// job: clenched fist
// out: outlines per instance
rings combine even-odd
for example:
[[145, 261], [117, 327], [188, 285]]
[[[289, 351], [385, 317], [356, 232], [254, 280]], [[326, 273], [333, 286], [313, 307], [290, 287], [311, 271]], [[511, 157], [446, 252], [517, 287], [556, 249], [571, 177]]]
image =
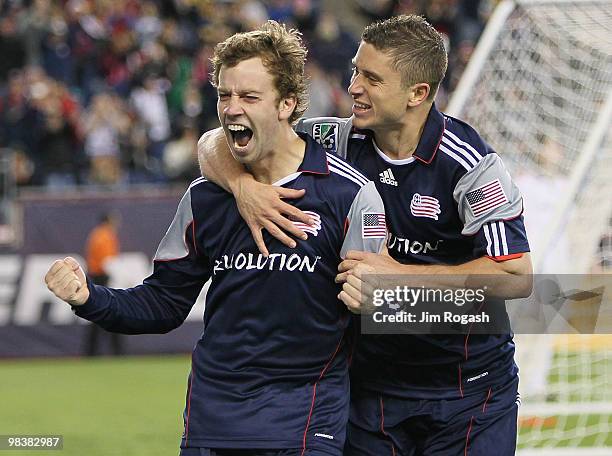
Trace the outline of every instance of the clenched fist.
[[82, 305], [89, 299], [89, 292], [84, 272], [78, 262], [73, 257], [67, 257], [62, 260], [56, 260], [50, 268], [45, 277], [45, 282], [49, 290], [58, 297], [71, 305], [76, 306]]

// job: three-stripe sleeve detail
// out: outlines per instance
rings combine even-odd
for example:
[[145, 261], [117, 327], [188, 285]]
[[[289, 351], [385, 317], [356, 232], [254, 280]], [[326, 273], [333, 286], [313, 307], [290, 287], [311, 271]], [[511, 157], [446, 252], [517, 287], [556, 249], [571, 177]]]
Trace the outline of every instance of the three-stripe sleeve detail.
[[459, 139], [456, 135], [445, 129], [439, 148], [439, 149], [459, 163], [468, 171], [474, 168], [483, 157], [484, 156], [480, 153], [468, 143]]
[[484, 235], [487, 242], [486, 250], [488, 256], [495, 257], [503, 256], [509, 254], [506, 233], [505, 223], [503, 221], [489, 222], [483, 226]]

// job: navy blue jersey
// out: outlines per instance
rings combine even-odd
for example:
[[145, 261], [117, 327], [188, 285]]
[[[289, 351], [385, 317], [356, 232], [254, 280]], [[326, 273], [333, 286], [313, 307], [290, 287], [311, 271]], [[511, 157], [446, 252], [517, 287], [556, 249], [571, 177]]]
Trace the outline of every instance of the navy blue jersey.
[[[327, 149], [345, 157], [374, 181], [385, 203], [389, 233], [387, 244], [390, 255], [404, 264], [459, 264], [485, 256], [500, 261], [529, 251], [522, 215], [522, 198], [498, 156], [467, 123], [440, 113], [434, 105], [429, 113], [420, 142], [412, 157], [401, 160], [388, 159], [376, 145], [371, 132], [354, 130], [351, 126], [351, 119], [323, 118], [301, 121], [298, 128], [312, 133]], [[354, 360], [351, 378], [356, 387], [406, 398], [435, 398], [460, 396], [470, 390], [485, 390], [492, 382], [505, 381], [517, 375], [517, 369], [513, 360], [514, 346], [509, 334], [498, 336], [474, 335], [463, 336], [419, 335], [362, 335]]]
[[336, 156], [328, 155], [312, 138], [307, 138], [307, 147], [303, 163], [298, 171], [277, 184], [289, 188], [306, 189], [306, 196], [294, 201], [297, 207], [310, 213], [317, 223], [305, 228], [310, 237], [292, 250], [270, 237], [265, 238], [271, 253], [267, 258], [259, 253], [248, 228], [241, 218], [232, 195], [202, 178], [194, 181], [180, 202], [177, 213], [156, 254], [153, 274], [139, 286], [126, 290], [114, 290], [91, 285], [91, 297], [84, 306], [75, 308], [77, 314], [115, 332], [132, 333], [166, 332], [178, 326], [185, 319], [205, 282], [213, 278], [208, 292], [204, 317], [204, 332], [194, 349], [184, 417], [186, 425], [181, 447], [240, 448], [319, 448], [341, 455], [348, 412], [348, 378], [345, 330], [350, 319], [347, 309], [337, 298], [341, 287], [333, 282], [339, 262], [348, 249], [364, 249], [378, 253], [383, 246], [386, 232], [370, 234], [364, 231], [363, 222], [371, 214], [380, 214], [384, 222], [383, 205], [373, 183]]

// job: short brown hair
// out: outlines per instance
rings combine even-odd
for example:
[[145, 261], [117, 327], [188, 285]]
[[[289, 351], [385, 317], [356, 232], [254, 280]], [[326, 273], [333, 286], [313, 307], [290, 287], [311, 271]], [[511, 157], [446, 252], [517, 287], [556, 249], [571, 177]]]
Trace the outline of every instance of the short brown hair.
[[360, 39], [365, 42], [386, 53], [395, 59], [395, 69], [401, 73], [403, 86], [407, 87], [417, 83], [428, 83], [432, 89], [428, 98], [433, 99], [441, 81], [444, 77], [447, 69], [448, 59], [442, 36], [422, 16], [412, 15], [401, 15], [382, 21], [376, 22], [366, 27]]
[[257, 57], [261, 58], [265, 67], [274, 78], [274, 83], [281, 99], [295, 97], [297, 102], [294, 110], [289, 119], [290, 124], [296, 122], [307, 109], [308, 103], [307, 83], [304, 70], [307, 51], [302, 42], [300, 32], [294, 29], [287, 29], [286, 25], [270, 20], [254, 31], [236, 34], [215, 46], [213, 59], [211, 59], [213, 66], [213, 85], [217, 87], [221, 66], [232, 67], [245, 60]]

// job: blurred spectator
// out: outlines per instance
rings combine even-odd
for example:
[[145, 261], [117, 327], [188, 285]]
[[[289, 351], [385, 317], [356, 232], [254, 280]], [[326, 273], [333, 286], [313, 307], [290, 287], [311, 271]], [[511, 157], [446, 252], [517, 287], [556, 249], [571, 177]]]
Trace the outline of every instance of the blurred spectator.
[[14, 13], [0, 16], [0, 56], [3, 56], [0, 59], [0, 84], [5, 82], [9, 74], [10, 70], [22, 67], [26, 62], [26, 49], [22, 39], [18, 34], [17, 25], [17, 21]]
[[[129, 29], [125, 23], [119, 22], [110, 30], [110, 41], [109, 45], [102, 53], [100, 60], [106, 84], [122, 96], [128, 96], [130, 90], [131, 84], [132, 69], [130, 68], [136, 53], [135, 47], [134, 33]], [[150, 48], [151, 43], [148, 43], [144, 49]]]
[[169, 142], [166, 146], [163, 157], [163, 168], [166, 175], [170, 179], [174, 181], [191, 181], [200, 175], [198, 166], [197, 151], [198, 132], [190, 120], [184, 120], [182, 127], [182, 132], [178, 138]]
[[319, 63], [325, 70], [340, 79], [344, 87], [348, 87], [350, 76], [351, 61], [357, 50], [358, 44], [358, 40], [343, 29], [335, 17], [328, 15], [322, 15], [317, 23], [311, 44], [312, 48], [309, 57]]
[[333, 98], [334, 88], [328, 79], [324, 71], [316, 61], [309, 61], [306, 66], [306, 72], [308, 76], [309, 84], [309, 94], [310, 94], [308, 107], [304, 115], [306, 117], [315, 117], [331, 115], [334, 110], [334, 102]]
[[297, 0], [293, 2], [294, 9], [293, 10], [294, 22], [297, 28], [307, 37], [311, 35], [315, 28], [320, 17], [320, 6], [318, 0]]
[[34, 139], [30, 153], [35, 166], [34, 183], [48, 186], [54, 189], [60, 189], [80, 183], [80, 169], [83, 164], [79, 146], [76, 120], [78, 116], [76, 102], [60, 83], [48, 78], [37, 70], [32, 69], [28, 76], [31, 82], [31, 106], [34, 111], [32, 128], [31, 133]]
[[201, 96], [195, 85], [190, 81], [187, 85], [183, 95], [182, 104], [182, 113], [186, 116], [193, 119], [197, 118], [202, 112], [202, 105]]
[[[62, 115], [61, 110], [54, 104], [50, 104], [42, 113], [42, 118], [37, 145], [38, 154], [37, 158], [39, 175], [44, 184], [52, 188], [62, 188], [75, 185], [79, 182], [78, 167], [74, 156], [75, 148], [75, 131]], [[56, 99], [50, 103], [57, 103]]]
[[61, 18], [57, 18], [50, 22], [49, 31], [42, 44], [42, 64], [47, 74], [51, 77], [69, 86], [73, 85], [74, 81], [74, 76], [75, 64], [72, 51], [68, 43], [68, 28], [66, 22]]
[[84, 144], [85, 152], [90, 161], [90, 169], [89, 176], [90, 182], [99, 184], [110, 185], [118, 183], [122, 176], [120, 155], [120, 136], [128, 135], [129, 121], [118, 97], [107, 94], [101, 94], [94, 96], [89, 111], [85, 114], [84, 129]]
[[305, 117], [331, 116], [347, 117], [351, 115], [352, 99], [348, 94], [346, 90], [340, 74], [330, 73], [320, 66], [318, 62], [314, 59], [306, 64], [306, 70], [309, 80], [309, 90], [310, 98], [308, 108], [304, 115]]
[[159, 16], [159, 11], [155, 2], [151, 1], [144, 1], [141, 7], [141, 15], [135, 20], [134, 27], [139, 43], [142, 45], [156, 40], [162, 31], [162, 22]]
[[75, 59], [75, 71], [76, 87], [71, 88], [79, 93], [84, 103], [88, 103], [91, 95], [95, 90], [97, 85], [101, 84], [103, 77], [100, 66], [100, 56], [107, 36], [107, 32], [100, 21], [92, 13], [92, 6], [90, 2], [79, 0], [72, 0], [67, 3], [66, 10], [66, 15], [69, 33], [69, 43]]
[[[311, 102], [308, 115], [350, 115], [351, 101], [346, 92], [350, 76], [350, 61], [357, 48], [359, 37], [349, 32], [351, 16], [342, 12], [349, 7], [357, 8], [365, 22], [403, 13], [422, 14], [446, 36], [450, 55], [449, 70], [436, 99], [442, 109], [469, 59], [486, 20], [491, 13], [495, 0], [344, 0], [342, 9], [330, 0], [128, 0], [120, 2], [109, 0], [0, 0], [0, 147], [10, 147], [19, 158], [19, 185], [50, 185], [61, 188], [80, 183], [106, 184], [175, 181], [190, 177], [181, 165], [188, 162], [177, 158], [189, 155], [175, 150], [186, 150], [191, 137], [218, 125], [216, 113], [216, 91], [210, 83], [210, 58], [214, 46], [235, 32], [251, 30], [272, 17], [300, 30], [308, 47]], [[166, 155], [167, 142], [172, 139], [172, 151]]]
[[135, 88], [131, 95], [131, 101], [137, 113], [142, 120], [145, 126], [149, 143], [147, 151], [147, 157], [149, 161], [149, 168], [158, 178], [162, 178], [161, 169], [161, 162], [166, 142], [170, 135], [170, 122], [165, 94], [169, 87], [169, 82], [165, 79], [160, 78], [153, 74], [146, 74], [142, 85]]
[[183, 113], [186, 96], [193, 100], [192, 105], [193, 103], [202, 104], [195, 100], [194, 94], [186, 95], [188, 88], [193, 88], [193, 83], [191, 82], [192, 66], [192, 60], [182, 54], [172, 59], [170, 64], [168, 73], [170, 84], [170, 88], [167, 95], [168, 107], [172, 117], [176, 118]]
[[41, 53], [42, 42], [49, 29], [49, 24], [52, 14], [52, 5], [51, 0], [34, 0], [30, 8], [22, 10], [18, 17], [18, 22], [19, 32], [22, 37], [26, 52], [28, 65], [36, 65], [40, 64], [42, 60]]
[[32, 117], [33, 113], [28, 99], [29, 95], [24, 73], [13, 69], [9, 76], [7, 87], [0, 96], [0, 141], [3, 146], [16, 147], [27, 147], [26, 144], [30, 141], [31, 135]]

